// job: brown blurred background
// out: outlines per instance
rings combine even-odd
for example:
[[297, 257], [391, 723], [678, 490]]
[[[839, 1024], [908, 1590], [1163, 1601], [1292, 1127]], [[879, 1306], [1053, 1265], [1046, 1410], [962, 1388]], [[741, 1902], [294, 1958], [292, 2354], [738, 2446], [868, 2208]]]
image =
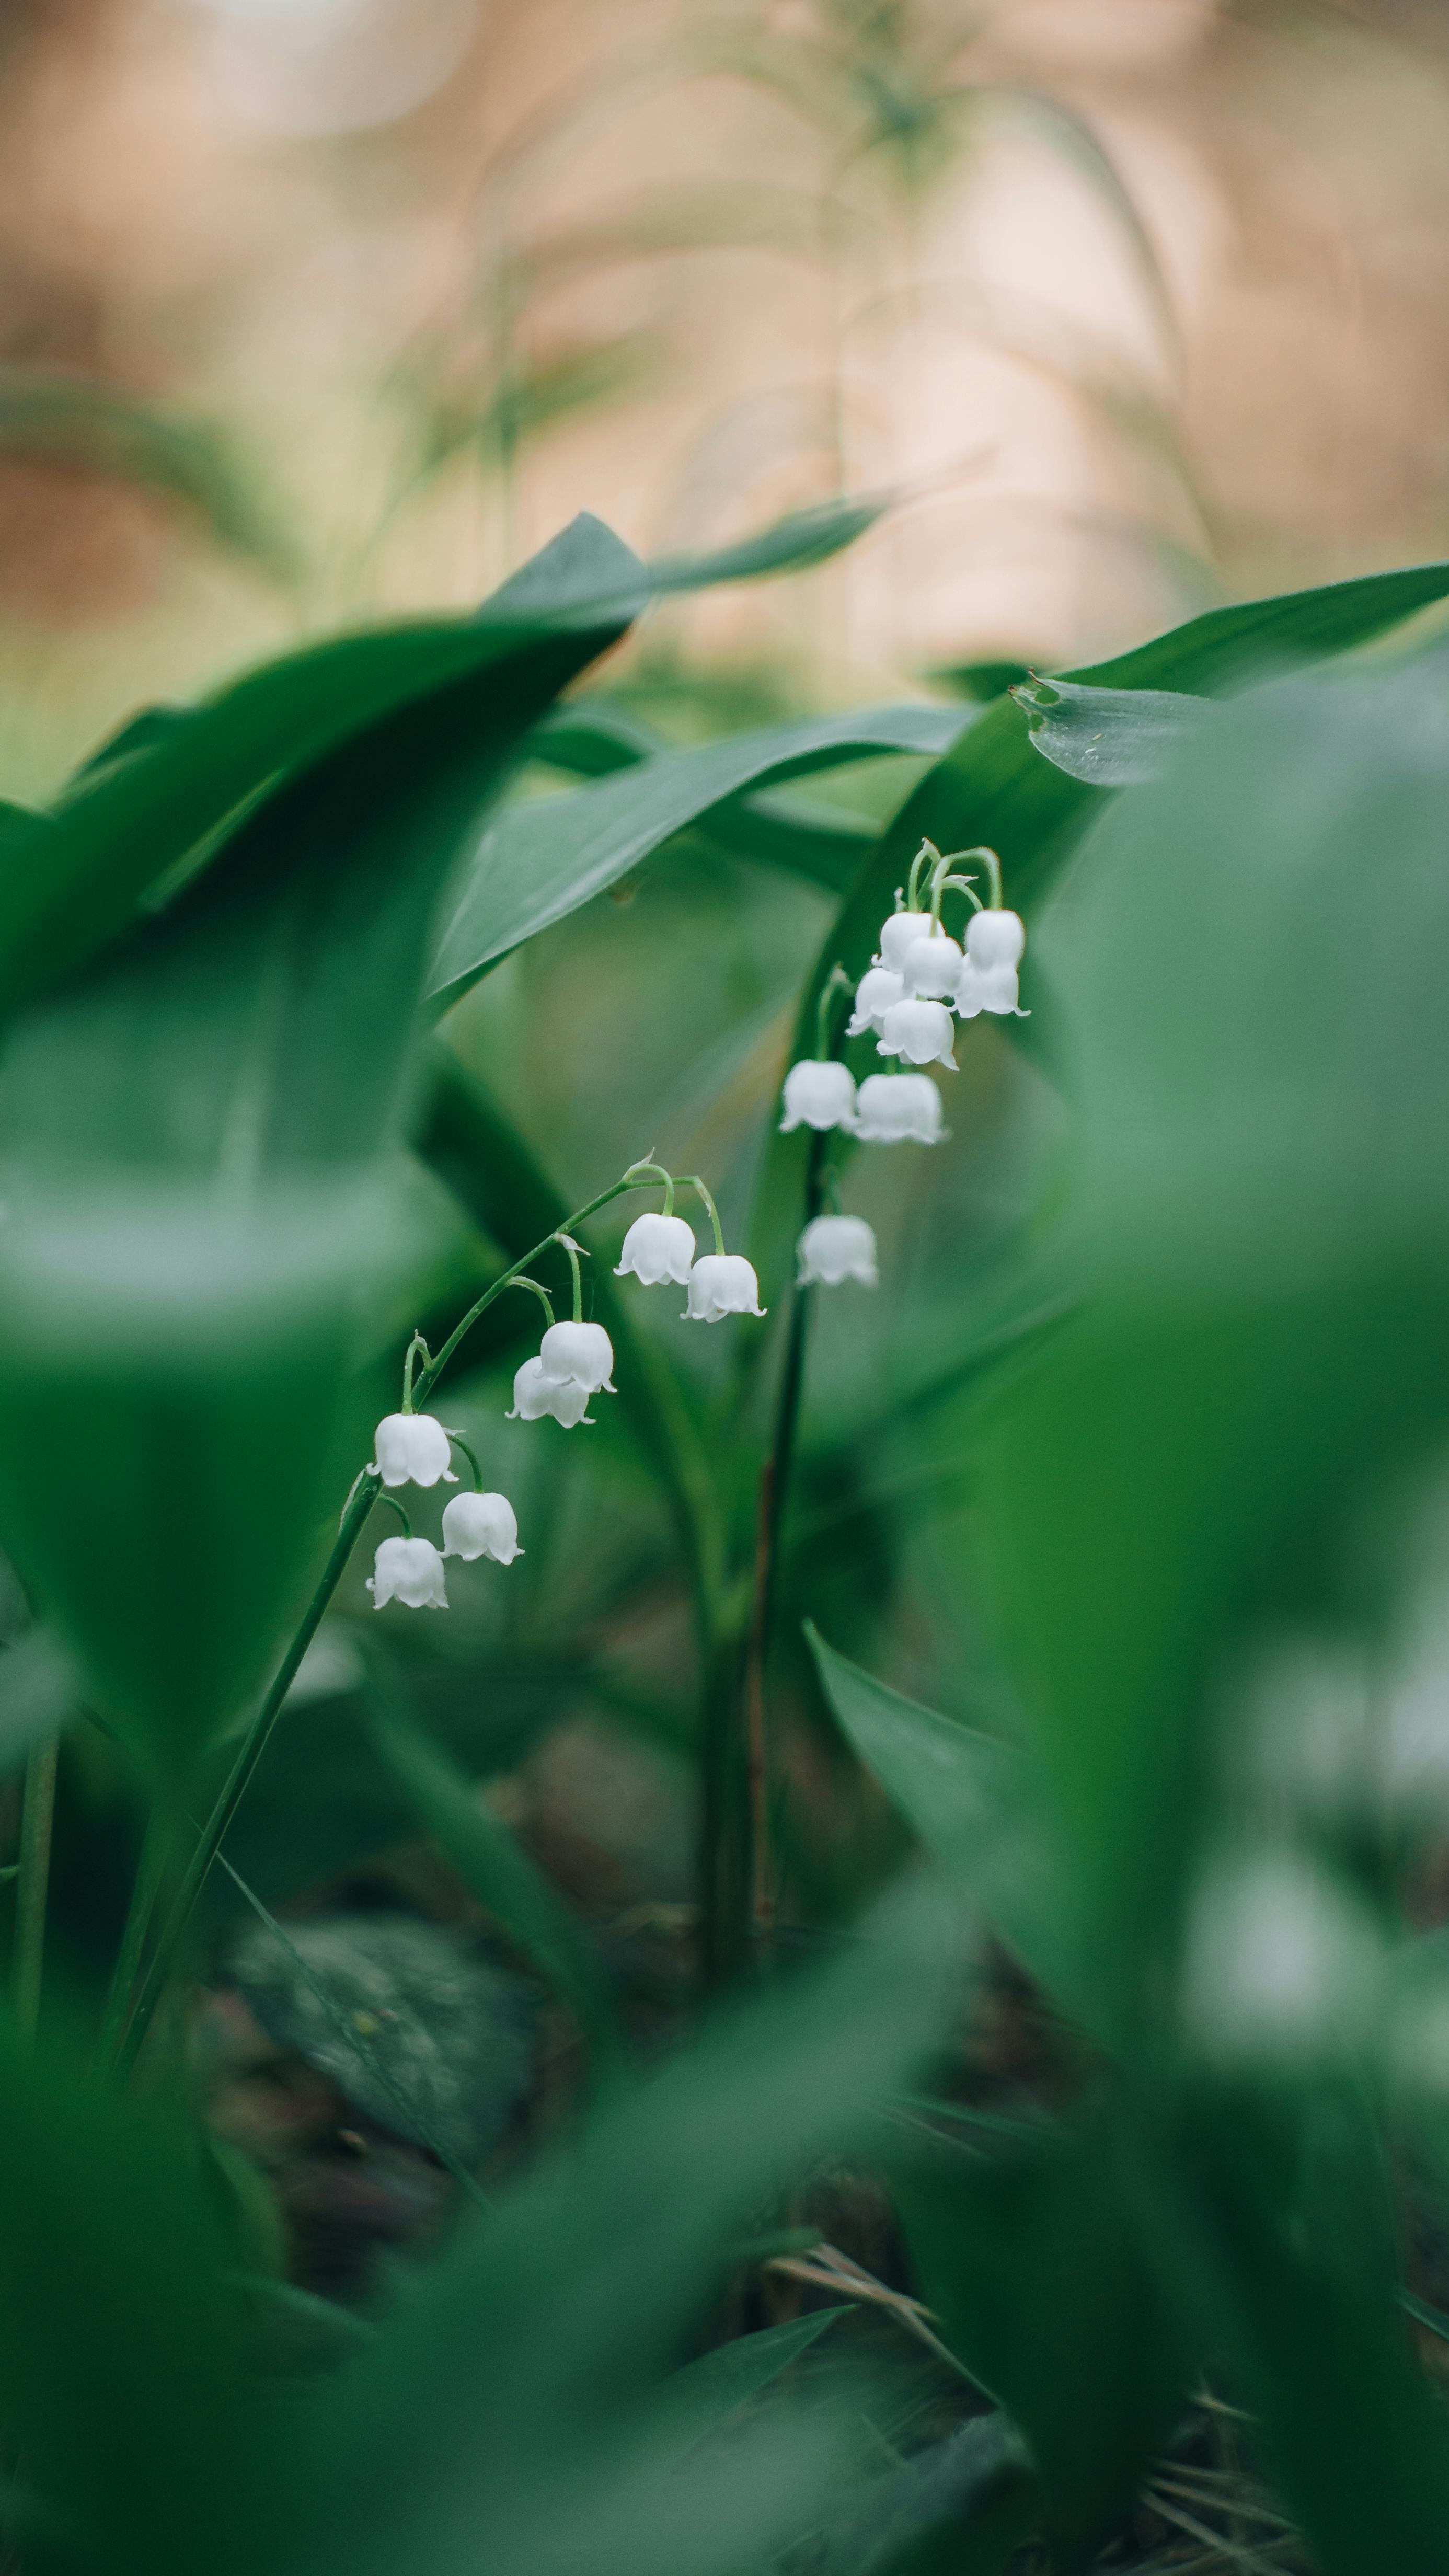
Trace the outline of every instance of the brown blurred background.
[[1404, 0], [1275, 7], [1202, 0], [474, 0], [6, 0], [0, 24], [0, 787], [34, 794], [131, 705], [192, 690], [276, 643], [381, 609], [469, 601], [580, 506], [598, 510], [643, 550], [704, 545], [842, 488], [900, 487], [902, 508], [849, 559], [807, 579], [672, 610], [691, 649], [788, 674], [787, 695], [826, 703], [901, 686], [943, 662], [1008, 653], [1058, 663], [1158, 628], [1216, 599], [1449, 550], [1449, 11]]

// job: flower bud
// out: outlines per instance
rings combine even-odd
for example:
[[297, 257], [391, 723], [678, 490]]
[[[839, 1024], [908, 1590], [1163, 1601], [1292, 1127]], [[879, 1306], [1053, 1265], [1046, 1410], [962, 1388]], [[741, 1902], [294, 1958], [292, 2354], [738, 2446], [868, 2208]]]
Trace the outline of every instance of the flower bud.
[[797, 1246], [799, 1265], [796, 1286], [822, 1285], [834, 1287], [851, 1278], [872, 1289], [878, 1285], [877, 1244], [872, 1227], [857, 1216], [825, 1214], [814, 1219], [801, 1233]]
[[875, 965], [868, 969], [857, 987], [854, 1012], [846, 1028], [846, 1037], [858, 1036], [872, 1030], [879, 1034], [885, 1010], [904, 995], [905, 987], [902, 975], [889, 967]]
[[564, 1321], [550, 1326], [543, 1335], [539, 1357], [545, 1375], [553, 1381], [574, 1381], [589, 1394], [599, 1391], [616, 1392], [611, 1379], [613, 1360], [612, 1345], [604, 1328], [596, 1323]]
[[784, 1080], [783, 1099], [785, 1115], [780, 1122], [780, 1132], [789, 1133], [803, 1123], [819, 1131], [849, 1123], [854, 1111], [855, 1081], [848, 1068], [839, 1062], [804, 1059], [791, 1066]]
[[734, 1313], [761, 1315], [766, 1311], [759, 1305], [758, 1279], [752, 1266], [744, 1256], [717, 1253], [703, 1256], [693, 1265], [688, 1285], [688, 1304], [684, 1314], [691, 1319], [714, 1322]]
[[929, 935], [932, 925], [930, 913], [918, 911], [899, 911], [890, 916], [882, 926], [879, 953], [873, 962], [898, 972], [902, 971], [904, 960], [909, 949], [916, 940]]
[[378, 1610], [394, 1599], [411, 1608], [447, 1608], [443, 1560], [436, 1547], [426, 1539], [396, 1536], [385, 1539], [376, 1550], [374, 1575], [366, 1581]]
[[904, 999], [887, 1010], [876, 1050], [883, 1055], [903, 1056], [916, 1065], [936, 1060], [956, 1070], [952, 1046], [954, 1033], [951, 1015], [943, 1003], [934, 1000]]
[[523, 1552], [518, 1546], [516, 1517], [512, 1507], [502, 1494], [465, 1492], [450, 1499], [442, 1516], [443, 1554], [472, 1561], [485, 1556], [505, 1566]]
[[1019, 999], [1019, 980], [1015, 967], [1008, 965], [978, 968], [969, 955], [963, 966], [957, 990], [956, 1008], [963, 1019], [973, 1017], [984, 1011], [991, 1014], [1008, 1015], [1016, 1011]]
[[549, 1376], [540, 1357], [533, 1357], [521, 1365], [514, 1378], [514, 1406], [505, 1418], [530, 1421], [549, 1416], [565, 1427], [575, 1427], [581, 1423], [592, 1424], [593, 1418], [587, 1415], [588, 1389], [574, 1378], [557, 1379]]
[[869, 1075], [859, 1086], [854, 1133], [863, 1141], [888, 1143], [906, 1140], [933, 1146], [944, 1138], [940, 1096], [932, 1080], [925, 1074]]
[[947, 1002], [953, 1001], [963, 960], [962, 949], [947, 933], [934, 936], [915, 940], [907, 951], [901, 969], [905, 994]]
[[627, 1230], [615, 1276], [633, 1274], [644, 1284], [687, 1284], [696, 1249], [694, 1234], [684, 1218], [658, 1213], [647, 1213], [637, 1218]]
[[367, 1473], [379, 1475], [389, 1489], [411, 1482], [428, 1488], [440, 1480], [452, 1483], [458, 1481], [450, 1467], [449, 1432], [431, 1415], [394, 1413], [379, 1422], [374, 1437], [375, 1457]]
[[986, 969], [1019, 966], [1025, 943], [1025, 927], [1020, 917], [1010, 910], [984, 909], [973, 914], [966, 932], [966, 952], [975, 968]]

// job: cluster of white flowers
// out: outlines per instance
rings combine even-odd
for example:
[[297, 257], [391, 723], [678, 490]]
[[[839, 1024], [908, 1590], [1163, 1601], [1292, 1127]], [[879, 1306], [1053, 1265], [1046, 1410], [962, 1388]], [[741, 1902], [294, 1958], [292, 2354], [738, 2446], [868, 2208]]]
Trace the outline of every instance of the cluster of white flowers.
[[[875, 1035], [877, 1054], [896, 1060], [892, 1072], [869, 1074], [858, 1083], [849, 1068], [828, 1050], [828, 1023], [834, 990], [851, 979], [837, 966], [820, 997], [817, 1057], [794, 1062], [784, 1078], [781, 1131], [837, 1129], [863, 1142], [936, 1144], [945, 1138], [939, 1090], [928, 1074], [901, 1068], [939, 1063], [955, 1071], [953, 1012], [962, 1019], [1020, 1013], [1018, 970], [1025, 946], [1025, 924], [1002, 905], [1000, 865], [995, 852], [983, 849], [943, 856], [927, 840], [913, 861], [908, 889], [897, 889], [897, 908], [882, 925], [878, 953], [857, 987], [846, 1039]], [[849, 1277], [873, 1287], [877, 1280], [875, 1237], [863, 1219], [836, 1215], [818, 1218], [799, 1237], [799, 1284], [836, 1285]], [[960, 890], [974, 908], [966, 926], [964, 947], [941, 924], [942, 899], [948, 889]], [[975, 880], [952, 872], [965, 859], [979, 859], [987, 866], [991, 903], [983, 906], [973, 890]]]
[[[665, 1188], [665, 1210], [636, 1218], [626, 1233], [615, 1276], [635, 1276], [643, 1285], [678, 1284], [687, 1289], [686, 1319], [715, 1323], [733, 1314], [763, 1315], [755, 1270], [744, 1256], [726, 1253], [715, 1203], [697, 1174], [677, 1185], [694, 1189], [708, 1210], [716, 1249], [698, 1256], [693, 1231], [673, 1210], [676, 1182], [663, 1167], [647, 1161], [632, 1166], [625, 1182], [638, 1186], [644, 1174], [656, 1174]], [[548, 1319], [538, 1352], [516, 1370], [509, 1420], [532, 1421], [548, 1417], [569, 1429], [595, 1421], [587, 1408], [593, 1394], [614, 1392], [612, 1343], [603, 1326], [582, 1318], [582, 1247], [567, 1232], [551, 1238], [567, 1252], [573, 1278], [573, 1320], [557, 1321], [547, 1292], [535, 1281], [511, 1274], [507, 1284], [529, 1290], [540, 1299]], [[450, 1498], [442, 1517], [443, 1548], [416, 1536], [398, 1503], [405, 1534], [381, 1542], [368, 1586], [379, 1610], [391, 1599], [413, 1608], [448, 1608], [443, 1561], [448, 1556], [510, 1564], [519, 1553], [516, 1515], [504, 1495], [477, 1490]], [[375, 1457], [366, 1471], [390, 1490], [410, 1482], [424, 1488], [458, 1481], [451, 1468], [452, 1448], [459, 1447], [479, 1478], [477, 1462], [457, 1431], [412, 1408], [412, 1361], [422, 1342], [415, 1336], [404, 1369], [404, 1411], [384, 1417], [375, 1434]]]

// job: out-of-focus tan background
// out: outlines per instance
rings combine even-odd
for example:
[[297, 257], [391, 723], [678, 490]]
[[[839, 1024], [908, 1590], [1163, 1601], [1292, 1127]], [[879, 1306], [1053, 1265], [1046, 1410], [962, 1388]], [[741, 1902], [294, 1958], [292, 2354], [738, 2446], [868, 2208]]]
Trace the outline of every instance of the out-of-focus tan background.
[[1065, 661], [1161, 627], [1214, 600], [1449, 550], [1449, 11], [1404, 0], [1233, 6], [1226, 0], [426, 0], [9, 0], [0, 25], [0, 786], [33, 794], [132, 705], [194, 689], [277, 643], [382, 609], [468, 602], [580, 506], [598, 510], [644, 551], [705, 545], [840, 489], [898, 488], [902, 505], [853, 556], [803, 581], [698, 602], [664, 631], [699, 653], [788, 672], [794, 696], [832, 703], [977, 656]]

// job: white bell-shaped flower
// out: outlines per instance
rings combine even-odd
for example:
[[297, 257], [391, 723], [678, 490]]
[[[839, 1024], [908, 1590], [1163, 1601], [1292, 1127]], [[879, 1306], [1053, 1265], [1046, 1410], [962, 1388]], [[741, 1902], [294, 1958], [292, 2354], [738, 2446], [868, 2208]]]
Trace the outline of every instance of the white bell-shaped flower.
[[943, 1140], [944, 1133], [940, 1095], [930, 1077], [924, 1074], [870, 1075], [860, 1084], [854, 1133], [861, 1141], [887, 1143], [911, 1141], [931, 1146]]
[[916, 940], [929, 935], [932, 925], [930, 913], [912, 910], [893, 913], [881, 927], [879, 951], [873, 963], [901, 973], [908, 950]]
[[696, 1249], [694, 1233], [685, 1220], [677, 1216], [651, 1212], [638, 1217], [627, 1230], [615, 1276], [632, 1274], [647, 1286], [673, 1282], [686, 1286]]
[[451, 1454], [448, 1430], [432, 1415], [394, 1413], [379, 1422], [374, 1437], [375, 1455], [367, 1473], [378, 1475], [389, 1489], [411, 1482], [427, 1488], [439, 1481], [457, 1482], [451, 1470]]
[[688, 1304], [684, 1314], [690, 1319], [714, 1322], [733, 1314], [761, 1315], [766, 1311], [760, 1306], [757, 1275], [752, 1265], [742, 1256], [715, 1252], [701, 1257], [693, 1266], [688, 1285]]
[[450, 1499], [442, 1516], [443, 1554], [473, 1561], [485, 1556], [505, 1566], [523, 1552], [518, 1545], [517, 1522], [513, 1507], [502, 1494], [465, 1492]]
[[391, 1599], [411, 1608], [448, 1608], [443, 1560], [434, 1543], [422, 1538], [395, 1536], [385, 1539], [376, 1549], [374, 1575], [367, 1580], [367, 1588], [374, 1594], [374, 1608], [379, 1610]]
[[551, 1325], [543, 1334], [539, 1356], [544, 1373], [553, 1380], [577, 1382], [588, 1394], [600, 1391], [617, 1392], [612, 1383], [613, 1349], [607, 1333], [598, 1323], [564, 1321]]
[[868, 969], [857, 987], [854, 1011], [846, 1029], [846, 1037], [855, 1037], [871, 1031], [879, 1034], [885, 1010], [904, 996], [905, 986], [902, 975], [889, 967], [875, 965]]
[[780, 1122], [780, 1131], [788, 1134], [803, 1123], [818, 1131], [848, 1125], [853, 1115], [856, 1085], [848, 1068], [840, 1062], [805, 1059], [792, 1065], [786, 1075], [783, 1090], [784, 1115]]
[[907, 998], [893, 1005], [885, 1015], [882, 1034], [876, 1048], [881, 1055], [905, 1057], [910, 1063], [921, 1064], [936, 1061], [956, 1070], [952, 1044], [954, 1033], [951, 1014], [944, 1004], [935, 1000]]
[[984, 970], [1019, 966], [1025, 944], [1025, 925], [1018, 914], [1004, 909], [983, 909], [973, 914], [966, 932], [966, 953], [975, 967]]
[[963, 961], [963, 953], [958, 943], [946, 933], [939, 933], [934, 936], [918, 939], [907, 950], [902, 969], [905, 994], [945, 1002], [953, 1002]]
[[550, 1377], [540, 1357], [535, 1356], [524, 1363], [514, 1375], [514, 1406], [505, 1418], [532, 1421], [548, 1416], [568, 1428], [593, 1421], [586, 1411], [590, 1391], [576, 1379]]
[[850, 1279], [872, 1289], [878, 1285], [877, 1244], [872, 1227], [864, 1220], [853, 1215], [822, 1214], [805, 1227], [797, 1242], [798, 1265], [797, 1286], [822, 1285], [835, 1287]]
[[969, 1019], [984, 1011], [995, 1015], [1009, 1015], [1017, 1010], [1019, 1002], [1019, 980], [1015, 966], [1003, 965], [980, 968], [969, 955], [963, 966], [957, 989], [956, 1008], [962, 1019]]

